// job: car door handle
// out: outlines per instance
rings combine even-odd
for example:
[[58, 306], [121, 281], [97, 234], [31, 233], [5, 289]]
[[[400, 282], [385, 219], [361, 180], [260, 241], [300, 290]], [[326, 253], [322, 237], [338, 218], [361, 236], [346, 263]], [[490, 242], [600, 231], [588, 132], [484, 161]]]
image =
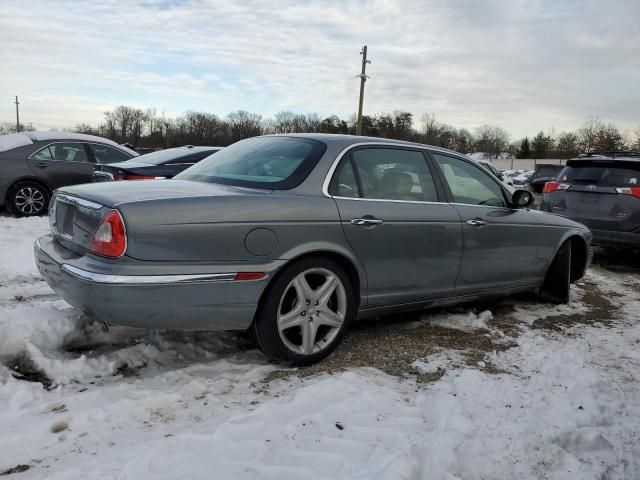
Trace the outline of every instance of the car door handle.
[[465, 222], [469, 225], [476, 226], [482, 226], [487, 224], [487, 222], [483, 220], [475, 219], [470, 219]]
[[355, 218], [351, 220], [351, 224], [355, 225], [364, 226], [368, 226], [379, 225], [383, 223], [383, 220], [374, 218]]
[[39, 168], [47, 168], [48, 166], [48, 164], [44, 163], [37, 163], [35, 166]]

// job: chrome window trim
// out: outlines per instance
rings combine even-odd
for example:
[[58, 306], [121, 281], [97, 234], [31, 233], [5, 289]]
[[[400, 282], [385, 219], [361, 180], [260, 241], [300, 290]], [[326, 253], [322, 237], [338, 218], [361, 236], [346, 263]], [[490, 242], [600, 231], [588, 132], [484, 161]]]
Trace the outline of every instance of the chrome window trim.
[[104, 143], [95, 142], [82, 140], [55, 140], [43, 146], [31, 154], [27, 159], [31, 160], [52, 161], [61, 162], [63, 161], [75, 163], [83, 163], [98, 164], [95, 162], [93, 162], [88, 159], [84, 162], [77, 162], [66, 160], [56, 160], [54, 159], [44, 160], [33, 158], [37, 153], [46, 148], [52, 145], [59, 144], [74, 143], [86, 145], [95, 145], [106, 146], [115, 149], [130, 157], [128, 159], [138, 158], [134, 156], [129, 156], [128, 152], [121, 149], [117, 146]]
[[88, 271], [68, 264], [62, 264], [61, 269], [67, 273], [81, 279], [95, 283], [117, 285], [169, 285], [195, 283], [208, 283], [234, 281], [237, 273], [200, 274], [183, 274], [161, 275], [112, 275]]
[[433, 151], [444, 153], [451, 153], [449, 151], [435, 147], [387, 142], [360, 142], [351, 144], [338, 153], [331, 166], [324, 180], [322, 190], [323, 195], [329, 198], [346, 200], [367, 201], [387, 202], [394, 203], [425, 204], [448, 204], [449, 202], [413, 201], [385, 199], [380, 199], [353, 197], [344, 197], [331, 195], [328, 190], [333, 176], [337, 167], [344, 156], [353, 148], [363, 146], [378, 146], [393, 147], [407, 149], [413, 148], [418, 150]]
[[82, 206], [90, 209], [97, 210], [101, 209], [103, 206], [101, 204], [87, 200], [77, 197], [61, 193], [56, 193], [55, 197], [56, 201], [61, 201], [69, 204]]
[[[81, 164], [83, 163], [94, 164], [94, 162], [91, 162], [88, 157], [85, 161], [62, 160], [50, 159], [40, 159], [34, 158], [34, 154], [35, 155], [44, 149], [56, 144], [67, 144], [71, 143], [80, 144], [86, 144], [90, 143], [85, 141], [79, 140], [56, 140], [45, 145], [34, 152], [26, 159], [31, 160], [48, 161], [61, 162], [65, 162]], [[86, 152], [85, 150], [85, 155], [87, 155]]]
[[446, 202], [416, 201], [399, 200], [389, 199], [362, 198], [355, 197], [330, 196], [330, 198], [342, 200], [364, 201], [375, 202], [387, 202], [392, 203], [415, 204], [419, 204], [426, 205], [431, 204], [446, 205], [450, 203]]
[[486, 205], [471, 204], [455, 202], [450, 202], [451, 205], [475, 207], [484, 208], [496, 209], [513, 210], [518, 210], [513, 208], [512, 208], [507, 205], [496, 206]]

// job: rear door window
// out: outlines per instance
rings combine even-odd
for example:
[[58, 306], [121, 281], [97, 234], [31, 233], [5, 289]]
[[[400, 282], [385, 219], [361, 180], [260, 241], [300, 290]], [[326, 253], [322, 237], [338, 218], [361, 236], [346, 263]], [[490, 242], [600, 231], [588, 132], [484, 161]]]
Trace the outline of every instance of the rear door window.
[[344, 162], [332, 185], [332, 194], [344, 197], [362, 197], [367, 199], [438, 202], [435, 184], [423, 154], [417, 151], [388, 148], [363, 148], [352, 152], [348, 161]]
[[88, 160], [87, 153], [83, 143], [66, 143], [62, 142], [51, 144], [34, 154], [32, 158], [40, 160], [66, 161], [71, 162], [87, 162]]

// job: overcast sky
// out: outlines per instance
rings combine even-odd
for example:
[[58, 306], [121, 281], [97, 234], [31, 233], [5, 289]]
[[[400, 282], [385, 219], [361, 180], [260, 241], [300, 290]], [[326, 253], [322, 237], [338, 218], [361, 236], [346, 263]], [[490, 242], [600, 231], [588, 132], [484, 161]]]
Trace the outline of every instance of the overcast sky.
[[82, 122], [98, 125], [105, 111], [121, 104], [155, 108], [171, 116], [192, 109], [223, 115], [238, 108], [270, 115], [282, 109], [350, 117], [357, 105], [360, 46], [368, 44], [371, 61], [365, 96], [365, 114], [404, 109], [415, 114], [434, 113], [439, 120], [471, 129], [485, 122], [506, 127], [515, 138], [553, 127], [558, 131], [578, 128], [588, 115], [597, 116], [632, 131], [640, 125], [640, 0], [606, 0], [590, 1], [544, 0], [332, 1], [287, 2], [282, 0], [139, 1], [48, 2], [2, 0], [0, 15], [0, 122], [15, 122], [14, 94], [20, 95], [22, 121], [41, 128], [66, 127]]

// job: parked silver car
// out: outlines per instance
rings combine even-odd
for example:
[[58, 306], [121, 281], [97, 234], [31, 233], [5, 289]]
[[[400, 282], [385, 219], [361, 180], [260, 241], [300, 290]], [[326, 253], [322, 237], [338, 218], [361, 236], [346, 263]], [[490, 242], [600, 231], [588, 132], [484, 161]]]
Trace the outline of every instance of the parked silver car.
[[158, 329], [250, 329], [261, 349], [270, 357], [296, 364], [310, 364], [323, 358], [335, 348], [354, 317], [368, 318], [390, 313], [538, 289], [551, 301], [568, 302], [569, 284], [582, 276], [587, 268], [590, 233], [583, 225], [562, 217], [527, 209], [533, 197], [527, 190], [510, 194], [497, 178], [471, 160], [452, 151], [406, 142], [350, 136], [310, 134], [256, 137], [236, 143], [169, 180], [141, 182], [114, 182], [63, 188], [54, 195], [50, 215], [52, 233], [36, 241], [35, 253], [39, 270], [53, 289], [70, 303], [106, 322]]

